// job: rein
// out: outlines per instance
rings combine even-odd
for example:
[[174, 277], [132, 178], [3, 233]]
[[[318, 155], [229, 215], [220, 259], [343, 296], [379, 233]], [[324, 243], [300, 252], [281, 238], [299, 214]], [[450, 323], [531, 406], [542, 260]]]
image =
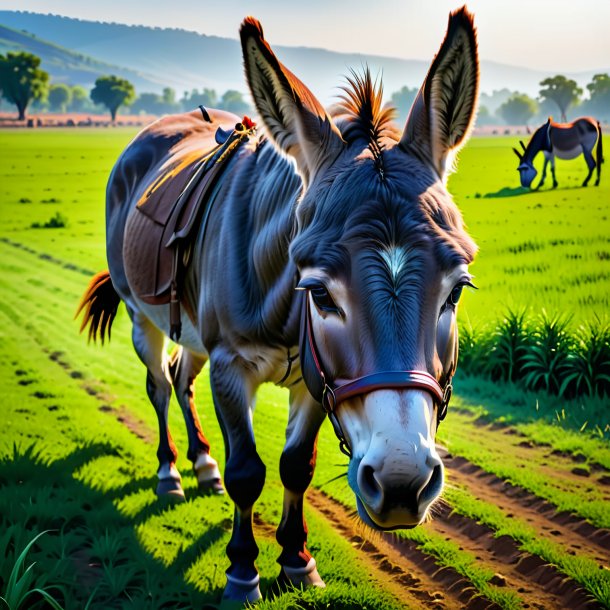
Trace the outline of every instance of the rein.
[[[352, 452], [336, 414], [337, 407], [347, 399], [381, 389], [416, 389], [428, 392], [437, 406], [437, 427], [445, 417], [452, 392], [451, 376], [443, 388], [436, 379], [426, 371], [416, 370], [399, 370], [374, 372], [357, 378], [337, 381], [333, 379], [326, 373], [316, 345], [312, 327], [311, 308], [308, 292], [305, 292], [301, 325], [300, 353], [303, 378], [310, 393], [320, 403], [327, 414], [340, 444], [340, 450], [351, 459]], [[312, 367], [315, 375], [309, 374]], [[309, 362], [312, 366], [307, 371]]]

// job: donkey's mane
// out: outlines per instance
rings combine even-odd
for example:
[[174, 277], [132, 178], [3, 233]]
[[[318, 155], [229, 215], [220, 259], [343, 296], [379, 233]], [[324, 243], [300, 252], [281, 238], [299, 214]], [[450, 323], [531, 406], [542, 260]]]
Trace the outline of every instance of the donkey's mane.
[[342, 87], [343, 93], [340, 97], [340, 101], [334, 108], [332, 113], [340, 127], [343, 137], [348, 144], [361, 143], [368, 147], [373, 156], [378, 170], [383, 171], [382, 152], [385, 146], [384, 140], [388, 138], [394, 141], [398, 141], [398, 134], [393, 121], [397, 115], [395, 107], [382, 105], [383, 87], [381, 80], [373, 79], [369, 68], [365, 67], [362, 75], [352, 70], [351, 75], [346, 77], [347, 84]]

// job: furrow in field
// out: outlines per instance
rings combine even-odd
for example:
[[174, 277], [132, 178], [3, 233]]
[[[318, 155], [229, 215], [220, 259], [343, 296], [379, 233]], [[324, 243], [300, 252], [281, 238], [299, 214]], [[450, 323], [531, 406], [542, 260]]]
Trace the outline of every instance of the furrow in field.
[[83, 275], [90, 276], [94, 275], [95, 272], [66, 261], [62, 260], [43, 252], [40, 252], [22, 243], [13, 241], [5, 237], [0, 237], [0, 242], [19, 250], [26, 252], [40, 259], [62, 267], [68, 270], [74, 271]]
[[556, 568], [537, 556], [521, 550], [516, 542], [507, 535], [496, 537], [494, 530], [467, 517], [453, 512], [447, 504], [436, 508], [434, 521], [430, 524], [433, 530], [460, 545], [461, 548], [471, 553], [481, 562], [496, 573], [490, 582], [499, 586], [513, 589], [530, 605], [545, 608], [597, 608], [601, 606], [577, 583], [563, 574]]
[[[112, 396], [105, 392], [99, 382], [93, 383], [84, 380], [79, 386], [88, 394], [94, 397], [100, 402], [99, 411], [112, 414], [119, 422], [126, 426], [131, 433], [147, 444], [156, 445], [157, 441], [157, 433], [152, 429], [143, 421], [136, 416], [124, 405], [117, 406], [108, 404], [113, 401]], [[80, 372], [72, 368], [65, 358], [63, 352], [59, 351], [55, 351], [50, 353], [48, 349], [43, 346], [41, 348], [44, 353], [73, 379], [78, 379], [82, 376]]]
[[473, 610], [492, 608], [499, 608], [496, 604], [480, 596], [473, 584], [452, 568], [439, 566], [433, 557], [420, 550], [414, 542], [396, 537], [391, 534], [363, 533], [363, 527], [354, 519], [353, 514], [340, 503], [319, 490], [310, 487], [307, 493], [307, 504], [325, 517], [341, 535], [351, 541], [353, 546], [366, 555], [375, 578], [384, 581], [395, 594], [419, 607], [446, 609], [453, 608], [467, 608]]
[[[515, 445], [523, 449], [532, 449], [542, 452], [545, 459], [554, 460], [562, 460], [567, 465], [571, 464], [572, 471], [579, 476], [591, 476], [600, 480], [602, 485], [610, 485], [610, 469], [595, 461], [595, 454], [587, 457], [578, 451], [572, 453], [553, 448], [551, 444], [546, 442], [539, 442], [531, 438], [527, 434], [504, 422], [491, 421], [484, 416], [473, 417], [473, 413], [467, 409], [457, 407], [453, 410], [454, 414], [468, 418], [472, 424], [478, 428], [494, 432], [498, 432], [518, 440], [509, 441], [510, 444]], [[587, 472], [583, 465], [586, 461], [593, 472]]]
[[500, 506], [510, 515], [518, 515], [520, 519], [539, 530], [542, 535], [549, 537], [562, 544], [571, 555], [587, 554], [603, 565], [610, 566], [610, 530], [595, 527], [580, 517], [566, 512], [558, 512], [556, 506], [521, 487], [510, 483], [461, 457], [452, 456], [444, 449], [439, 447], [439, 452], [447, 469], [448, 484], [453, 483], [467, 488], [472, 495], [495, 506]]

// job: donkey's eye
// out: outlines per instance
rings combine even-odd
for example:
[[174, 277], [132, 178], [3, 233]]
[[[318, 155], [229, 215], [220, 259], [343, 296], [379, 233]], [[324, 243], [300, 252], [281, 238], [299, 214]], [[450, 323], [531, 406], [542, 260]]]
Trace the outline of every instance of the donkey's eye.
[[318, 309], [331, 313], [341, 314], [340, 308], [335, 304], [326, 287], [320, 284], [310, 289], [310, 293], [315, 304]]
[[454, 287], [450, 294], [448, 301], [448, 303], [453, 305], [457, 305], [461, 296], [464, 285], [462, 284], [458, 284], [458, 285]]
[[476, 286], [469, 281], [462, 281], [455, 286], [451, 292], [446, 302], [445, 307], [450, 305], [453, 306], [457, 306], [463, 291], [464, 286], [469, 286], [476, 289]]
[[319, 310], [329, 313], [334, 313], [344, 318], [344, 312], [334, 301], [324, 284], [311, 278], [307, 278], [299, 283], [297, 289], [309, 291], [316, 306]]

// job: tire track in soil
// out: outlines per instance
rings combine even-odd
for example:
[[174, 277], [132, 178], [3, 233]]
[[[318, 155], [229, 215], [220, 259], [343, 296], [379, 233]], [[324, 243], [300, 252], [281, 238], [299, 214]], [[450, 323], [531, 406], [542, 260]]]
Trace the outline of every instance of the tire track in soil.
[[509, 587], [520, 595], [525, 601], [524, 607], [547, 608], [569, 608], [573, 610], [588, 608], [604, 608], [583, 587], [538, 556], [519, 549], [518, 543], [508, 535], [496, 537], [493, 529], [470, 518], [453, 512], [449, 505], [445, 504], [435, 509], [435, 518], [430, 525], [433, 530], [456, 543], [463, 549], [471, 553], [480, 561], [496, 573], [490, 582], [498, 586]]
[[500, 608], [497, 604], [483, 597], [469, 580], [450, 567], [438, 565], [432, 556], [420, 550], [414, 542], [396, 537], [390, 533], [375, 532], [371, 538], [365, 539], [365, 526], [354, 521], [353, 512], [318, 489], [309, 488], [306, 495], [307, 505], [329, 521], [336, 530], [351, 543], [353, 547], [365, 556], [372, 575], [376, 580], [383, 583], [398, 599], [415, 608], [425, 607], [433, 610], [456, 609], [481, 610], [496, 610]]
[[461, 457], [452, 456], [445, 448], [437, 447], [446, 468], [449, 481], [453, 482], [468, 489], [473, 496], [494, 506], [500, 506], [510, 515], [516, 515], [546, 536], [562, 544], [571, 555], [589, 554], [602, 565], [610, 566], [610, 530], [596, 527], [577, 515], [566, 512], [558, 512], [556, 506], [521, 487], [508, 482]]
[[[95, 398], [102, 403], [98, 408], [99, 412], [110, 413], [132, 433], [146, 444], [155, 445], [157, 442], [157, 433], [143, 421], [130, 412], [125, 405], [120, 405], [116, 407], [109, 404], [114, 399], [111, 395], [101, 390], [99, 382], [95, 384], [85, 381], [79, 385], [86, 393]], [[79, 371], [75, 370], [63, 357], [64, 353], [60, 351], [49, 352], [48, 348], [42, 347], [42, 351], [47, 354], [49, 358], [64, 370], [69, 377], [76, 380], [83, 378], [83, 374]]]

